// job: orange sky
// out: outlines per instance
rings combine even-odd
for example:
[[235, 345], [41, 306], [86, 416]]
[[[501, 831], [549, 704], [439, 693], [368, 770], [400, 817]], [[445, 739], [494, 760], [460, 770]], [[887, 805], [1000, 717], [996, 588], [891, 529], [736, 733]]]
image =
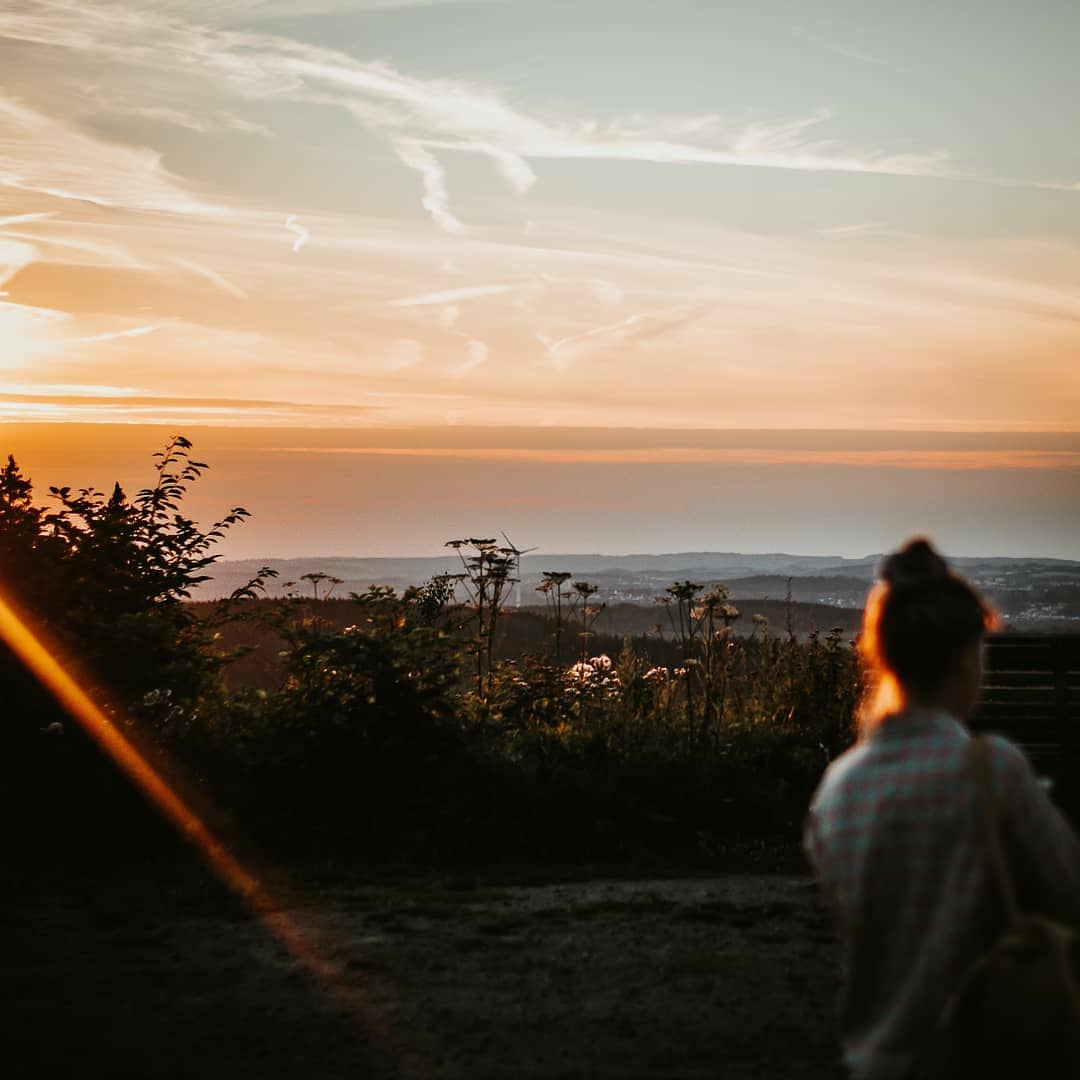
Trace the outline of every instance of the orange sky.
[[[239, 503], [255, 515], [223, 547], [231, 557], [295, 557], [307, 555], [431, 555], [450, 538], [507, 531], [519, 543], [548, 553], [731, 550], [863, 555], [887, 549], [912, 532], [930, 532], [950, 554], [1080, 556], [1080, 436], [1044, 433], [961, 433], [482, 428], [368, 429], [186, 428], [211, 469], [193, 490], [188, 509], [206, 523]], [[131, 492], [151, 482], [151, 454], [169, 430], [160, 426], [8, 424], [1, 431], [44, 497], [49, 484], [107, 488], [118, 479]]]
[[[809, 488], [837, 497], [836, 549], [854, 550], [862, 512], [850, 470], [893, 484], [910, 477], [913, 520], [937, 511], [930, 473], [998, 478], [975, 515], [983, 523], [1020, 472], [1047, 495], [1029, 542], [1075, 552], [1070, 508], [1077, 458], [1072, 444], [934, 446], [930, 431], [1072, 433], [1080, 416], [1080, 75], [1068, 43], [1080, 32], [1080, 8], [1037, 21], [1005, 2], [907, 14], [890, 5], [855, 17], [842, 2], [711, 5], [625, 1], [616, 20], [605, 2], [377, 0], [169, 0], [151, 5], [125, 0], [19, 0], [0, 14], [0, 434], [47, 473], [97, 461], [117, 425], [249, 430], [231, 461], [238, 500], [271, 458], [287, 486], [305, 488], [314, 468], [397, 488], [397, 510], [435, 496], [425, 480], [450, 464], [498, 460], [519, 499], [547, 499], [560, 469], [612, 477], [621, 469], [705, 470], [761, 479], [801, 466]], [[904, 446], [687, 442], [688, 436], [626, 445], [624, 429], [896, 430], [926, 437]], [[436, 433], [488, 426], [510, 431], [590, 429], [590, 445], [464, 443]], [[608, 528], [570, 498], [553, 518]], [[422, 543], [390, 528], [365, 550]], [[297, 430], [343, 432], [334, 451]], [[692, 499], [679, 521], [708, 539]], [[149, 454], [156, 438], [141, 434], [137, 453]], [[345, 542], [337, 526], [317, 542]]]

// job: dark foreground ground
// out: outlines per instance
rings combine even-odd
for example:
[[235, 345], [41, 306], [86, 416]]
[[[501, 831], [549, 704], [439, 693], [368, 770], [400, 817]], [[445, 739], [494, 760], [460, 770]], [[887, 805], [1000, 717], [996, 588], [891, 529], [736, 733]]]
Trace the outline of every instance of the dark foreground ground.
[[226, 1077], [336, 1077], [530, 1078], [838, 1078], [831, 1009], [836, 979], [832, 932], [807, 880], [797, 876], [742, 874], [705, 878], [559, 880], [542, 885], [543, 875], [427, 876], [419, 880], [309, 867], [290, 884], [275, 874], [279, 902], [272, 920], [297, 934], [290, 953], [266, 926], [182, 860], [53, 858], [8, 852], [0, 902], [6, 936], [4, 1031], [5, 1076]]

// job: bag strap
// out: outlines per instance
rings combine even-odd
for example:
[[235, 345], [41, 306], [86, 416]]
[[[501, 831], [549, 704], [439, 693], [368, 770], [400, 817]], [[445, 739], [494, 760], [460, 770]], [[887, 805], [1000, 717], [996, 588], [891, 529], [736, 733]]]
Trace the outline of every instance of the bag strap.
[[988, 747], [984, 739], [978, 736], [972, 736], [968, 745], [969, 762], [975, 781], [984, 849], [1010, 925], [1018, 923], [1022, 916], [1001, 839], [997, 809], [993, 796]]

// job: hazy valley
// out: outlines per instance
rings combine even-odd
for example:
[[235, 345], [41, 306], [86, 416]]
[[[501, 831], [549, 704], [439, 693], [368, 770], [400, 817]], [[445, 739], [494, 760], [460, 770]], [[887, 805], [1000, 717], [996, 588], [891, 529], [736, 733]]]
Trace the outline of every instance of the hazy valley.
[[[608, 605], [596, 629], [610, 633], [645, 634], [665, 625], [655, 599], [675, 581], [691, 580], [706, 585], [723, 583], [746, 618], [740, 623], [749, 633], [749, 617], [764, 613], [775, 628], [784, 629], [790, 590], [792, 620], [798, 633], [835, 626], [854, 629], [881, 554], [857, 558], [766, 553], [690, 552], [652, 555], [528, 554], [521, 556], [520, 584], [513, 589], [508, 606], [543, 610], [543, 598], [536, 592], [544, 571], [565, 571], [598, 587], [597, 600]], [[402, 588], [423, 583], [436, 575], [460, 572], [461, 562], [452, 551], [443, 556], [427, 558], [310, 557], [301, 559], [223, 560], [213, 568], [213, 578], [196, 593], [199, 600], [223, 596], [245, 583], [260, 566], [268, 565], [278, 573], [269, 586], [269, 595], [312, 594], [313, 587], [303, 576], [322, 573], [340, 583], [319, 583], [320, 596], [332, 585], [336, 598], [363, 591], [373, 584]], [[1008, 625], [1018, 630], [1069, 630], [1080, 624], [1080, 562], [1054, 559], [956, 557], [953, 563], [991, 597]]]

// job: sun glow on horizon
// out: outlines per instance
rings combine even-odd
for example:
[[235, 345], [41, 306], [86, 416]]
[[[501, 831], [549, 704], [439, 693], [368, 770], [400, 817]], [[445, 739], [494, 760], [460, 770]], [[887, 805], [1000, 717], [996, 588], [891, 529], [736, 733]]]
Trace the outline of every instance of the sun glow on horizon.
[[[1013, 517], [1015, 539], [1072, 551], [1075, 445], [935, 447], [933, 432], [1074, 433], [1080, 407], [1080, 181], [1070, 135], [1080, 124], [1080, 70], [1066, 44], [1080, 34], [1080, 8], [1035, 21], [1006, 0], [988, 0], [979, 17], [954, 7], [852, 18], [828, 0], [781, 0], [777, 8], [628, 0], [627, 18], [588, 0], [568, 9], [539, 3], [322, 0], [293, 8], [264, 0], [139, 4], [131, 0], [28, 0], [0, 13], [5, 66], [0, 119], [0, 431], [71, 424], [49, 452], [59, 461], [68, 442], [111, 443], [111, 429], [206, 429], [248, 440], [238, 485], [260, 485], [271, 460], [287, 486], [311, 488], [314, 461], [346, 491], [374, 478], [398, 500], [441, 497], [418, 480], [421, 471], [496, 470], [520, 500], [548, 500], [568, 467], [604, 486], [622, 469], [683, 470], [707, 486], [751, 476], [785, 499], [784, 469], [802, 467], [853, 544], [870, 474], [887, 484], [920, 486], [909, 515], [941, 513], [940, 488], [962, 473], [982, 501], [970, 511], [987, 524], [1020, 474], [1038, 498], [1030, 531]], [[431, 429], [925, 432], [925, 446], [621, 445], [434, 445], [427, 437], [309, 454], [323, 431]], [[682, 522], [704, 534], [700, 505], [687, 495]], [[800, 530], [817, 528], [809, 510], [791, 518]], [[270, 440], [241, 432], [308, 430]]]

